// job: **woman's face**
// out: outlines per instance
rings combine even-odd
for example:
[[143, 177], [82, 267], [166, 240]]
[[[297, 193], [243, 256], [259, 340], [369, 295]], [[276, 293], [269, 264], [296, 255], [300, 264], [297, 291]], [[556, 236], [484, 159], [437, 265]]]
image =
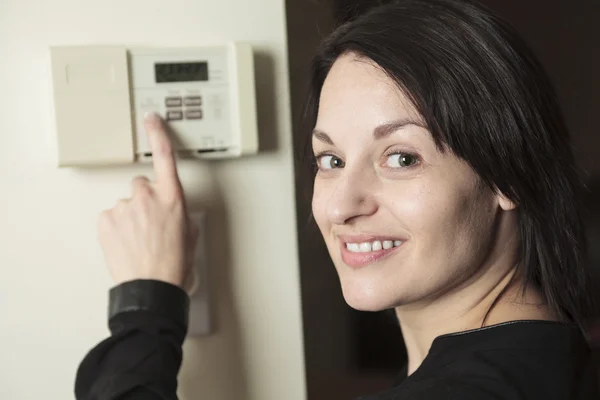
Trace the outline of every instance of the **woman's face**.
[[345, 298], [349, 305], [357, 309], [374, 311], [432, 300], [465, 283], [485, 264], [495, 240], [494, 236], [499, 208], [499, 197], [482, 183], [469, 166], [448, 151], [440, 152], [415, 109], [390, 78], [369, 60], [345, 54], [335, 62], [323, 86], [316, 125], [312, 141], [319, 168], [316, 175], [312, 207], [315, 218], [337, 270]]

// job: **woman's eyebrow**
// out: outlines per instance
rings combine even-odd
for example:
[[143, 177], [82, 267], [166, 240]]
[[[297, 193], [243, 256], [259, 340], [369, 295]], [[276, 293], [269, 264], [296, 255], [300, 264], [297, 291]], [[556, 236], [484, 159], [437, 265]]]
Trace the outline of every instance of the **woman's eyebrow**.
[[316, 129], [314, 129], [313, 132], [313, 137], [320, 140], [321, 141], [330, 145], [334, 145], [334, 143], [330, 137], [324, 132], [320, 130]]
[[[407, 119], [401, 119], [393, 122], [380, 125], [373, 130], [373, 135], [376, 140], [381, 139], [387, 137], [396, 131], [407, 126], [412, 125], [427, 129], [423, 124], [415, 120], [406, 118]], [[324, 132], [320, 130], [315, 128], [313, 131], [313, 137], [325, 143], [330, 145], [334, 145], [333, 140]]]
[[396, 131], [410, 125], [416, 126], [427, 129], [423, 124], [415, 120], [407, 118], [404, 118], [393, 122], [381, 125], [375, 128], [373, 132], [373, 135], [376, 140], [388, 137], [390, 135]]

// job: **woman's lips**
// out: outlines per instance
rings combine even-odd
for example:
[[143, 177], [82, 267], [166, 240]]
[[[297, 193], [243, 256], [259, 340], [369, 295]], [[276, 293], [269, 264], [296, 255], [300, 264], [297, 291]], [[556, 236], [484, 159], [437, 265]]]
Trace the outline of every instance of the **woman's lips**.
[[388, 256], [392, 253], [404, 246], [404, 242], [398, 246], [387, 249], [383, 249], [374, 251], [362, 252], [352, 252], [347, 247], [347, 243], [343, 241], [340, 242], [342, 260], [347, 266], [354, 268], [360, 268], [376, 262]]

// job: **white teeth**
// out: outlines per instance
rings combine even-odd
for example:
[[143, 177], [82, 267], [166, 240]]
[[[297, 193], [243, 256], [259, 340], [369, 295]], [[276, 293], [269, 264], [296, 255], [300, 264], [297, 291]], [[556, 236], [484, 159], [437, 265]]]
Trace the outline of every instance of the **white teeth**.
[[368, 252], [372, 251], [372, 244], [368, 242], [363, 242], [365, 243], [360, 243], [360, 251], [363, 252]]
[[382, 241], [378, 241], [358, 243], [346, 243], [346, 248], [351, 252], [367, 252], [385, 250], [400, 246], [403, 242], [399, 240], [394, 241], [388, 240]]
[[360, 248], [359, 244], [355, 243], [347, 243], [346, 246], [349, 251], [354, 252], [360, 252]]

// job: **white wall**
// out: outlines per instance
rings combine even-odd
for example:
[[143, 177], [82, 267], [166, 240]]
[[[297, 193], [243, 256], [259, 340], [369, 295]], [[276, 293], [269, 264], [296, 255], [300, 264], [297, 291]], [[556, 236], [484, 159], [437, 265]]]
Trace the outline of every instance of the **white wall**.
[[88, 349], [107, 335], [106, 320], [107, 291], [111, 284], [96, 240], [95, 227], [97, 213], [128, 194], [130, 179], [139, 173], [150, 174], [150, 168], [137, 166], [86, 171], [56, 169], [48, 49], [50, 45], [103, 43], [169, 45], [194, 45], [246, 39], [256, 46], [260, 131], [266, 149], [260, 156], [214, 164], [187, 163], [179, 165], [184, 186], [193, 206], [209, 209], [210, 253], [217, 333], [209, 338], [189, 340], [185, 345], [184, 363], [180, 376], [181, 399], [285, 399], [305, 399], [304, 371], [296, 235], [284, 0], [94, 0], [0, 0], [0, 265], [3, 273], [0, 282], [0, 399], [30, 400], [72, 398], [75, 370]]

